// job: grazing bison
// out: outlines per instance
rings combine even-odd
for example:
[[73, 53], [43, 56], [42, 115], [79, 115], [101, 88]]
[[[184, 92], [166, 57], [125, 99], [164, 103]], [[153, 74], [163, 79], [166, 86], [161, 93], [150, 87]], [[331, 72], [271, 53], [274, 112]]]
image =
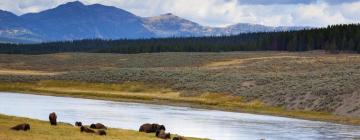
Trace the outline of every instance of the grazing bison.
[[95, 131], [86, 127], [82, 126], [80, 128], [81, 133], [82, 132], [91, 133], [95, 133]]
[[148, 123], [141, 125], [139, 129], [139, 132], [152, 133], [153, 133], [159, 130], [165, 130], [165, 126], [163, 125], [155, 124], [151, 124]]
[[104, 130], [98, 130], [97, 134], [103, 136], [107, 135], [106, 134], [106, 131]]
[[139, 129], [139, 132], [142, 132], [151, 133], [153, 128], [152, 125], [152, 124], [147, 123], [142, 125], [141, 125]]
[[173, 140], [188, 140], [184, 137], [180, 136], [177, 136], [172, 139]]
[[49, 118], [50, 124], [53, 125], [57, 125], [57, 116], [55, 112], [51, 112], [53, 113], [50, 113]]
[[164, 125], [154, 124], [152, 124], [155, 129], [156, 129], [155, 132], [160, 130], [164, 130], [165, 131], [166, 130]]
[[95, 129], [106, 129], [108, 128], [104, 125], [100, 123], [95, 123], [97, 124], [92, 124], [91, 123], [90, 128]]
[[20, 124], [13, 127], [10, 129], [20, 131], [21, 130], [25, 131], [30, 130], [30, 125], [25, 123], [24, 124]]
[[75, 122], [75, 126], [81, 127], [82, 126], [82, 122]]
[[159, 130], [157, 131], [156, 132], [156, 137], [163, 139], [170, 139], [171, 137], [170, 133], [165, 133], [165, 130]]

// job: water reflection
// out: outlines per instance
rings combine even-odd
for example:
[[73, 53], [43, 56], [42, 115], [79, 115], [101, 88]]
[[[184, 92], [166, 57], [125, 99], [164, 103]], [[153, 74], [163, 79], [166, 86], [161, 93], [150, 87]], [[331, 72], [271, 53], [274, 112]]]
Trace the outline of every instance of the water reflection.
[[85, 124], [100, 122], [112, 127], [137, 130], [141, 124], [149, 122], [156, 122], [164, 124], [170, 132], [176, 133], [181, 135], [208, 138], [220, 140], [237, 140], [242, 139], [257, 140], [263, 138], [270, 140], [332, 140], [360, 138], [360, 126], [355, 126], [341, 125], [329, 123], [294, 119], [261, 115], [228, 112], [168, 106], [131, 103], [125, 103], [95, 100], [70, 98], [8, 93], [0, 93], [0, 113], [5, 114], [47, 120], [50, 112], [57, 112], [59, 120], [63, 122], [73, 123], [76, 121], [81, 121]]

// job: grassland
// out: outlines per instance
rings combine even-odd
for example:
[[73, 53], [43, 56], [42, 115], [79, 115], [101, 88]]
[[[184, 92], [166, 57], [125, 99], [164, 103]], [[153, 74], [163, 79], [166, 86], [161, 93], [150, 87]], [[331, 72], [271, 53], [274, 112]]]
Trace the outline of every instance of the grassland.
[[[114, 129], [112, 128], [107, 130], [107, 136], [100, 136], [92, 134], [81, 133], [79, 128], [65, 123], [61, 123], [56, 126], [51, 126], [48, 122], [37, 120], [25, 118], [10, 116], [0, 115], [0, 140], [27, 140], [31, 139], [36, 140], [65, 140], [63, 139], [70, 140], [160, 140], [153, 135], [155, 134], [149, 134], [137, 132], [138, 131], [119, 129]], [[31, 130], [26, 132], [22, 131], [14, 131], [9, 129], [17, 124], [21, 124], [22, 123], [27, 123], [31, 125]], [[201, 140], [194, 138], [188, 138], [191, 140]]]
[[[134, 54], [130, 55], [120, 54], [65, 53], [61, 54], [33, 55], [0, 55], [0, 69], [9, 71], [14, 70], [12, 74], [0, 74], [0, 91], [13, 91], [62, 96], [68, 96], [120, 101], [130, 101], [161, 104], [168, 104], [226, 110], [285, 116], [360, 125], [360, 91], [359, 87], [360, 79], [360, 54], [328, 54], [321, 52], [293, 53], [277, 52], [233, 52], [231, 53], [170, 53], [148, 54]], [[27, 71], [28, 74], [16, 73], [16, 71]], [[34, 72], [47, 74], [30, 74]]]

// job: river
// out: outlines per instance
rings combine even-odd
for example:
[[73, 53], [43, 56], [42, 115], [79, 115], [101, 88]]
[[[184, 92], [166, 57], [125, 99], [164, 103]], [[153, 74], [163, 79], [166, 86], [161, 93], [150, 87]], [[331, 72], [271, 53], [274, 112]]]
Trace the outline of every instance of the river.
[[347, 139], [351, 140], [360, 138], [360, 126], [343, 125], [331, 123], [296, 119], [263, 115], [259, 115], [244, 113], [240, 113], [180, 107], [134, 103], [129, 103], [65, 97], [59, 97], [36, 95], [14, 93], [0, 92], [0, 114], [19, 116], [43, 120], [48, 120], [48, 116], [50, 112], [56, 112], [58, 116], [58, 121], [74, 124], [75, 121], [80, 121], [86, 124], [100, 122], [110, 127], [137, 130], [142, 123], [157, 123], [164, 124], [169, 132], [191, 137], [208, 138], [218, 140], [257, 140], [261, 139], [272, 140], [340, 140]]

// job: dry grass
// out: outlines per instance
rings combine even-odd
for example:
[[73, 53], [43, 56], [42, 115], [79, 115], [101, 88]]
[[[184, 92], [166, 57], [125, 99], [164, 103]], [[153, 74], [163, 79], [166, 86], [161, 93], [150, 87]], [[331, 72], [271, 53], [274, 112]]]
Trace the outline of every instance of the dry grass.
[[236, 104], [241, 105], [245, 105], [245, 103], [242, 103], [242, 98], [238, 96], [234, 96], [208, 93], [202, 94], [201, 96], [187, 97], [181, 96], [181, 93], [164, 88], [157, 88], [153, 86], [149, 86], [139, 83], [110, 84], [98, 83], [89, 83], [69, 81], [41, 81], [34, 83], [0, 83], [0, 90], [4, 91], [33, 92], [40, 94], [62, 96], [71, 96], [88, 98], [103, 99], [119, 101], [133, 100], [137, 100], [141, 102], [161, 101], [179, 103], [192, 103], [202, 105], [232, 105]]
[[25, 75], [42, 76], [53, 76], [61, 74], [62, 74], [64, 73], [56, 72], [47, 72], [43, 71], [29, 70], [23, 70], [7, 69], [0, 69], [0, 75]]
[[[92, 134], [81, 133], [78, 127], [75, 127], [69, 124], [60, 123], [58, 126], [50, 126], [48, 122], [38, 120], [16, 117], [10, 116], [0, 115], [0, 139], [3, 140], [160, 140], [155, 137], [154, 134], [150, 134], [142, 133], [136, 131], [120, 129], [107, 129], [107, 136], [100, 136]], [[13, 126], [22, 123], [29, 123], [31, 126], [31, 130], [26, 132], [21, 131], [15, 131], [8, 129]], [[191, 140], [197, 140], [194, 138], [188, 138]]]
[[61, 61], [65, 61], [73, 59], [72, 55], [68, 54], [54, 54], [53, 57], [57, 60]]
[[[248, 63], [252, 61], [257, 61], [261, 60], [263, 61], [267, 61], [275, 59], [305, 59], [310, 58], [312, 57], [308, 57], [292, 56], [288, 56], [284, 55], [286, 56], [277, 56], [259, 57], [248, 58], [238, 59], [228, 60], [216, 62], [212, 62], [202, 67], [209, 68], [228, 68], [228, 66], [235, 65], [240, 65], [244, 63]], [[240, 67], [242, 66], [237, 66]], [[244, 65], [243, 67], [245, 67]]]

